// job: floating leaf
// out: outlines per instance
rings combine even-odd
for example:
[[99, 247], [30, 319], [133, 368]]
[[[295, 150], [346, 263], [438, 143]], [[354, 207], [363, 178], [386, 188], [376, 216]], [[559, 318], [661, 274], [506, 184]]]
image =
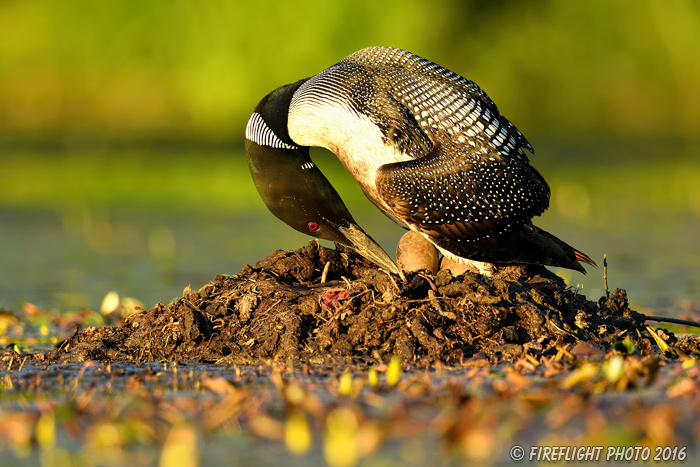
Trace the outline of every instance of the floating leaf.
[[341, 374], [339, 378], [339, 384], [338, 389], [340, 394], [346, 396], [351, 395], [353, 390], [353, 376], [351, 372], [347, 371]]
[[324, 456], [328, 464], [332, 467], [350, 467], [356, 464], [359, 456], [356, 437], [358, 429], [358, 422], [355, 413], [349, 408], [342, 407], [336, 409], [329, 413], [326, 422], [326, 427], [324, 439]]
[[215, 393], [222, 394], [228, 394], [236, 390], [235, 386], [226, 379], [222, 377], [210, 377], [206, 375], [201, 378], [201, 383], [203, 387]]
[[302, 411], [293, 409], [288, 414], [285, 426], [285, 443], [289, 451], [295, 454], [300, 455], [304, 454], [309, 451], [312, 445], [312, 435], [306, 415]]
[[688, 369], [694, 367], [697, 363], [697, 359], [693, 357], [687, 357], [682, 359], [682, 368], [684, 369]]
[[373, 388], [377, 386], [379, 382], [379, 378], [377, 370], [374, 366], [369, 368], [368, 375], [368, 384]]
[[616, 341], [613, 345], [613, 350], [618, 353], [625, 355], [633, 355], [636, 349], [634, 343], [630, 338], [626, 337], [625, 339]]
[[302, 404], [307, 397], [307, 392], [300, 384], [296, 383], [292, 383], [287, 386], [283, 389], [283, 394], [287, 402], [292, 405], [298, 405]]
[[0, 335], [6, 334], [9, 327], [15, 325], [19, 323], [19, 319], [10, 312], [6, 310], [0, 310]]
[[165, 440], [161, 454], [159, 465], [161, 467], [195, 467], [199, 465], [199, 456], [197, 444], [197, 437], [195, 431], [191, 426], [184, 424], [179, 424], [172, 427]]
[[49, 450], [54, 448], [56, 441], [56, 420], [53, 411], [47, 411], [42, 414], [37, 422], [36, 429], [36, 440], [40, 447], [45, 450]]
[[580, 367], [575, 370], [563, 380], [561, 384], [563, 388], [567, 389], [575, 386], [582, 383], [587, 382], [591, 380], [597, 375], [599, 370], [599, 366], [588, 362], [586, 362]]
[[109, 291], [105, 296], [102, 301], [101, 305], [100, 310], [102, 314], [107, 315], [114, 312], [119, 308], [120, 304], [120, 297], [116, 291]]
[[398, 355], [394, 355], [391, 359], [388, 365], [386, 373], [386, 379], [387, 383], [391, 386], [395, 386], [399, 381], [402, 375], [403, 371], [401, 363], [401, 359]]
[[623, 356], [617, 355], [612, 355], [610, 359], [609, 359], [603, 363], [603, 371], [607, 380], [611, 383], [615, 383], [621, 380], [621, 379], [625, 374], [625, 360]]

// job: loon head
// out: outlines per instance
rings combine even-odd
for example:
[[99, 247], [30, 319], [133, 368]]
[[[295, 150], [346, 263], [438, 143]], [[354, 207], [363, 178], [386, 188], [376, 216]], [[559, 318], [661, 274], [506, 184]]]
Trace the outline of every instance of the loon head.
[[294, 93], [306, 80], [301, 81], [278, 88], [263, 98], [253, 112], [246, 129], [246, 150], [249, 166], [254, 183], [267, 208], [278, 218], [296, 230], [311, 236], [347, 245], [356, 249], [361, 255], [388, 271], [402, 275], [391, 258], [355, 221], [337, 192], [328, 180], [310, 159], [308, 146], [297, 145], [290, 137], [287, 128], [289, 106]]

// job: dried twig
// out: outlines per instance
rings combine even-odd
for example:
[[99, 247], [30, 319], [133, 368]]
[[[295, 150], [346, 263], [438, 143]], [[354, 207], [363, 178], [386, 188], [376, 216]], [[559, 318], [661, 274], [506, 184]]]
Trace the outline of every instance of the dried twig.
[[607, 272], [607, 256], [605, 253], [603, 263], [604, 266], [603, 273], [604, 284], [606, 293], [606, 298], [610, 298], [610, 292], [608, 287]]
[[326, 280], [330, 265], [330, 261], [327, 261], [325, 265], [322, 272], [321, 280], [321, 284], [323, 284], [327, 281]]
[[666, 317], [648, 316], [643, 314], [639, 314], [646, 320], [661, 322], [666, 322], [670, 323], [683, 325], [696, 327], [700, 327], [700, 322], [693, 321]]

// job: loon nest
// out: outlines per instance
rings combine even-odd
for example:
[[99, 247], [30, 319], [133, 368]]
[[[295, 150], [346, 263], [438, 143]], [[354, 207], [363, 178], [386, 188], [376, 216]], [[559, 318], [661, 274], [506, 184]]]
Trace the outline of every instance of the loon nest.
[[[618, 289], [595, 303], [565, 285], [562, 279], [540, 266], [501, 267], [491, 278], [468, 272], [454, 278], [448, 270], [433, 275], [425, 272], [409, 274], [405, 282], [382, 271], [351, 250], [338, 246], [335, 251], [313, 243], [293, 252], [276, 251], [252, 266], [246, 265], [233, 276], [220, 275], [197, 291], [189, 291], [166, 305], [161, 303], [115, 327], [88, 328], [76, 334], [49, 357], [54, 361], [117, 360], [144, 361], [170, 360], [246, 364], [276, 361], [309, 363], [385, 361], [395, 354], [417, 365], [440, 361], [456, 364], [485, 359], [495, 362], [516, 359], [528, 351], [551, 356], [582, 341], [605, 351], [623, 337], [631, 339], [639, 352], [647, 356], [659, 352], [644, 323], [645, 317], [629, 308], [625, 290]], [[698, 354], [698, 341], [688, 337], [678, 340], [666, 330], [671, 350]]]

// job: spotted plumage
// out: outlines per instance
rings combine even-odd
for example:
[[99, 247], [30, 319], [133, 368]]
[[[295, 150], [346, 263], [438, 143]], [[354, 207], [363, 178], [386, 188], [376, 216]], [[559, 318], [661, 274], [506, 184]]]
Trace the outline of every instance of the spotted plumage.
[[454, 258], [499, 263], [536, 263], [562, 266], [584, 271], [578, 260], [594, 264], [588, 257], [531, 224], [532, 217], [542, 214], [549, 206], [550, 190], [544, 179], [530, 163], [525, 151], [533, 152], [531, 145], [518, 129], [500, 113], [497, 107], [481, 88], [473, 82], [430, 61], [403, 50], [384, 47], [373, 47], [358, 51], [335, 65], [300, 83], [289, 101], [287, 135], [298, 146], [323, 146], [334, 152], [373, 202], [388, 215], [403, 225], [420, 233], [445, 254]]

